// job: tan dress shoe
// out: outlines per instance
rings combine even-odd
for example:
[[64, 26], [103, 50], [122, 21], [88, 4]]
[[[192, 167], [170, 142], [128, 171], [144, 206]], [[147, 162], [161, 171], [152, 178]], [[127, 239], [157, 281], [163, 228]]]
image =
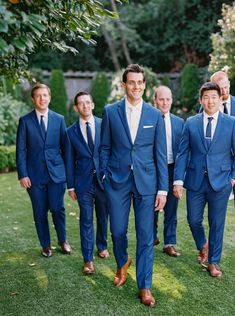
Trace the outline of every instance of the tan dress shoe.
[[208, 259], [208, 242], [205, 243], [205, 244], [200, 251], [199, 251], [197, 260], [199, 264], [204, 264]]
[[132, 261], [130, 256], [128, 256], [128, 259], [126, 263], [122, 268], [118, 268], [115, 275], [114, 281], [114, 285], [118, 287], [122, 286], [126, 281], [127, 279], [127, 273], [128, 269], [131, 264]]
[[52, 256], [52, 252], [51, 247], [46, 247], [48, 248], [42, 248], [41, 253], [42, 256], [48, 258]]
[[58, 243], [61, 248], [61, 252], [64, 254], [69, 254], [70, 256], [71, 252], [71, 247], [67, 241], [66, 241], [62, 243], [58, 242], [60, 243]]
[[153, 307], [157, 304], [157, 302], [152, 294], [150, 289], [139, 289], [139, 293], [138, 297], [139, 297], [141, 303], [152, 308]]
[[159, 238], [158, 238], [154, 240], [154, 246], [158, 246], [160, 243], [160, 242]]
[[93, 262], [88, 262], [84, 263], [83, 273], [88, 275], [94, 273], [94, 271], [95, 271]]
[[108, 258], [109, 257], [109, 253], [107, 249], [99, 251], [97, 253], [100, 258], [105, 259], [103, 258]]
[[180, 252], [176, 251], [176, 249], [172, 246], [168, 246], [163, 248], [163, 252], [167, 254], [172, 257], [178, 257], [182, 254]]
[[215, 264], [208, 264], [208, 269], [207, 267], [209, 274], [213, 277], [221, 277], [222, 275], [222, 273], [220, 269], [219, 265]]

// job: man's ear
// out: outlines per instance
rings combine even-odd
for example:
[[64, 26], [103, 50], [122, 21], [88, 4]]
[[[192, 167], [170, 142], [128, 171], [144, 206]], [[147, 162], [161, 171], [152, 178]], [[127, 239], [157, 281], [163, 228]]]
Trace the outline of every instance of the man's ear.
[[73, 107], [75, 112], [78, 112], [77, 106], [75, 104]]

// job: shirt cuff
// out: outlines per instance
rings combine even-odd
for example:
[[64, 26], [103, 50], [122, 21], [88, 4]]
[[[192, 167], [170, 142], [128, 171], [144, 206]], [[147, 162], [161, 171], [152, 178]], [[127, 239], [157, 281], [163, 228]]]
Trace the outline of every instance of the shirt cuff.
[[173, 185], [179, 185], [183, 186], [184, 182], [181, 180], [175, 180], [173, 183]]
[[159, 190], [157, 193], [157, 195], [162, 195], [167, 196], [168, 192], [166, 191]]
[[75, 188], [70, 188], [66, 191], [75, 191]]

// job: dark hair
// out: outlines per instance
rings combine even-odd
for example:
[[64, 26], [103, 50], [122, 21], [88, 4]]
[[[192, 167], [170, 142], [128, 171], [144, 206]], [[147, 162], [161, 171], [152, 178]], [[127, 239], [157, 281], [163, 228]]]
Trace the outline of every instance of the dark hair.
[[216, 90], [220, 98], [221, 94], [221, 92], [219, 86], [215, 83], [211, 82], [207, 82], [205, 83], [204, 83], [201, 87], [199, 91], [199, 95], [200, 99], [201, 99], [205, 91], [212, 90]]
[[146, 79], [145, 78], [144, 68], [137, 64], [132, 64], [128, 65], [124, 72], [122, 78], [122, 80], [125, 84], [127, 81], [127, 76], [129, 72], [136, 73], [142, 73], [143, 75], [143, 81], [145, 82]]
[[49, 87], [45, 84], [39, 83], [37, 83], [32, 87], [31, 94], [32, 99], [34, 96], [34, 92], [39, 89], [41, 88], [49, 90], [48, 91], [49, 95], [51, 95], [51, 91]]
[[80, 91], [79, 94], [78, 92], [74, 98], [74, 103], [76, 106], [78, 97], [85, 95], [88, 95], [93, 103], [93, 98], [92, 97], [89, 93], [84, 91]]

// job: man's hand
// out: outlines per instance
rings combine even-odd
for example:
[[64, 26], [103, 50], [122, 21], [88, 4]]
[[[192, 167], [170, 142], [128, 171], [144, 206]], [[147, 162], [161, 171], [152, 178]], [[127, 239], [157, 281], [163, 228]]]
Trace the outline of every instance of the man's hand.
[[234, 179], [231, 179], [231, 183], [232, 187], [234, 187], [235, 181]]
[[173, 188], [173, 192], [174, 196], [178, 199], [181, 199], [183, 195], [183, 186], [181, 185], [174, 185]]
[[70, 190], [69, 192], [68, 190], [68, 194], [74, 201], [77, 200], [77, 196], [74, 190]]
[[158, 194], [156, 197], [155, 202], [155, 211], [159, 211], [164, 208], [165, 204], [166, 204], [167, 196]]
[[25, 177], [20, 179], [20, 183], [21, 187], [26, 188], [30, 188], [31, 186], [31, 181], [29, 177]]

